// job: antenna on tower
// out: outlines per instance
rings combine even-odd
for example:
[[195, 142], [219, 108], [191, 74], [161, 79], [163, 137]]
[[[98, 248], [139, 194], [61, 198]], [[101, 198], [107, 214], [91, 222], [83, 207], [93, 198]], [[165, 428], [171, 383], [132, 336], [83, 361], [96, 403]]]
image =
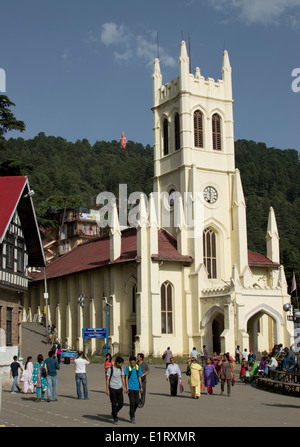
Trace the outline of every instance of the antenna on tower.
[[189, 70], [191, 74], [191, 48], [190, 35], [190, 31], [189, 34]]
[[159, 44], [158, 31], [157, 34], [157, 59], [159, 59]]

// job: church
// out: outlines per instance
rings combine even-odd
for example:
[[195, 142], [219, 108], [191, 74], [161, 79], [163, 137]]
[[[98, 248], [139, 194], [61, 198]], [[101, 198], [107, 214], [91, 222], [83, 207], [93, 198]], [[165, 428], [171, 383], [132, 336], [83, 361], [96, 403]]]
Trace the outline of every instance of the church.
[[[187, 355], [194, 346], [199, 350], [205, 345], [210, 353], [235, 352], [236, 345], [259, 352], [270, 351], [277, 342], [289, 347], [293, 342], [293, 322], [288, 321], [282, 306], [290, 301], [283, 267], [280, 263], [279, 237], [274, 210], [270, 208], [266, 236], [266, 256], [248, 250], [247, 238], [246, 207], [240, 172], [235, 168], [232, 78], [228, 52], [224, 51], [220, 79], [204, 78], [198, 67], [192, 75], [185, 43], [181, 41], [178, 78], [163, 84], [159, 58], [155, 59], [152, 78], [153, 90], [154, 171], [153, 192], [148, 198], [140, 194], [136, 224], [123, 229], [116, 204], [111, 207], [109, 236], [84, 243], [49, 264], [44, 272], [37, 273], [24, 300], [24, 312], [28, 314], [42, 314], [45, 305], [44, 292], [47, 284], [47, 314], [50, 322], [56, 325], [61, 343], [79, 350], [83, 348], [82, 328], [108, 328], [108, 344], [112, 353], [128, 354], [142, 352], [146, 355], [160, 356], [169, 345], [174, 355]], [[93, 338], [84, 340], [90, 352], [98, 352], [105, 341]]]

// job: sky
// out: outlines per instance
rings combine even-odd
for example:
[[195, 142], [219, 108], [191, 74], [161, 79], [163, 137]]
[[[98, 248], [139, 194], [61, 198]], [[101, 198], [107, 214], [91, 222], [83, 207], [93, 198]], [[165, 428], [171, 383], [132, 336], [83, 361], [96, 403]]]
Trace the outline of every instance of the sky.
[[192, 74], [198, 66], [203, 76], [221, 80], [222, 57], [224, 48], [228, 51], [232, 70], [234, 109], [234, 139], [246, 139], [265, 143], [269, 147], [300, 150], [300, 67], [300, 0], [126, 0], [12, 0], [8, 1], [0, 0], [0, 94], [6, 94], [15, 104], [12, 110], [16, 118], [25, 121], [26, 132], [9, 132], [6, 137], [30, 139], [43, 131], [46, 135], [59, 136], [71, 141], [86, 139], [92, 144], [99, 140], [110, 141], [119, 140], [123, 131], [128, 140], [153, 146], [152, 87], [153, 60], [159, 55], [163, 84], [179, 76], [178, 60], [181, 40], [189, 41]]

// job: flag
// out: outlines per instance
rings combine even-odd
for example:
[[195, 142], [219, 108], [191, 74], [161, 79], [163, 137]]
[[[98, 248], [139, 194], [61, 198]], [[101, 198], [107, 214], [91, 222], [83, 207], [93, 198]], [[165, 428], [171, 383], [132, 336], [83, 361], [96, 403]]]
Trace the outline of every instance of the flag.
[[291, 292], [289, 293], [293, 293], [297, 288], [295, 276], [295, 274], [293, 271], [293, 277], [292, 281]]

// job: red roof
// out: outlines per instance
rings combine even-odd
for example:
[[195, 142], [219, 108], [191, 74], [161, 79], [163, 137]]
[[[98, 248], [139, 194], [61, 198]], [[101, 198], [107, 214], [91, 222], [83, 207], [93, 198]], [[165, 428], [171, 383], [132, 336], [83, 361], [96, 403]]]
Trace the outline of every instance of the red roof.
[[28, 179], [26, 176], [4, 176], [0, 178], [0, 243], [2, 243], [8, 230], [15, 213], [17, 211], [20, 219], [23, 232], [28, 253], [28, 266], [37, 267], [44, 266], [45, 262], [44, 253], [31, 197], [25, 195], [30, 191]]
[[278, 264], [273, 262], [268, 258], [260, 254], [248, 250], [248, 265], [254, 267], [254, 266], [265, 267], [276, 267], [280, 265]]
[[[95, 239], [91, 241], [80, 244], [74, 249], [68, 253], [56, 259], [47, 265], [46, 269], [47, 279], [59, 277], [97, 268], [105, 267], [125, 262], [139, 262], [137, 255], [137, 233], [135, 228], [129, 228], [122, 231], [121, 256], [113, 262], [110, 262], [110, 237], [108, 236]], [[153, 254], [153, 259], [160, 259], [183, 262], [192, 262], [192, 258], [187, 256], [183, 256], [176, 250], [176, 240], [164, 230], [159, 230], [158, 235], [158, 240], [159, 254]], [[43, 280], [43, 273], [39, 273], [34, 275], [35, 280]]]
[[[137, 232], [135, 228], [129, 228], [122, 231], [121, 256], [113, 262], [110, 262], [110, 237], [108, 236], [98, 238], [81, 244], [68, 253], [56, 259], [48, 264], [46, 268], [47, 279], [51, 279], [90, 270], [117, 264], [121, 263], [136, 262], [140, 262], [137, 256]], [[158, 232], [158, 253], [152, 253], [152, 260], [161, 260], [188, 263], [194, 262], [192, 257], [181, 255], [177, 249], [177, 241], [166, 231], [161, 228]], [[265, 266], [274, 267], [274, 263], [264, 256], [248, 251], [249, 265]], [[35, 281], [44, 280], [43, 272], [41, 272], [33, 275]]]
[[13, 217], [22, 193], [27, 183], [28, 185], [27, 177], [19, 176], [21, 177], [0, 177], [0, 243], [2, 243], [7, 230], [10, 223]]

